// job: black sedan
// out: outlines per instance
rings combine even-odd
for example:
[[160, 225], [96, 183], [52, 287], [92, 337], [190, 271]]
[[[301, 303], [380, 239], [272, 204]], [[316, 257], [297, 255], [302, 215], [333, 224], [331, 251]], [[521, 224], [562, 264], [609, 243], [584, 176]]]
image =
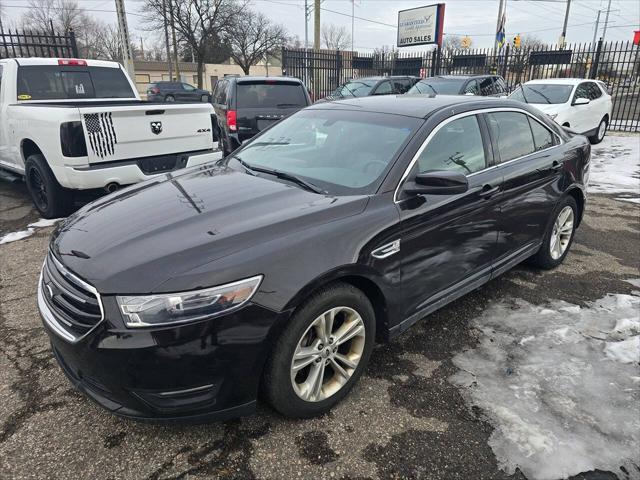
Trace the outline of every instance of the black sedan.
[[416, 83], [407, 93], [410, 94], [422, 94], [467, 95], [490, 96], [506, 96], [508, 91], [507, 86], [502, 77], [497, 75], [443, 75], [425, 78]]
[[227, 418], [253, 412], [259, 395], [287, 417], [306, 417], [321, 414], [343, 399], [363, 372], [375, 342], [390, 340], [433, 311], [471, 291], [525, 260], [545, 270], [559, 265], [567, 255], [585, 208], [585, 183], [589, 171], [590, 145], [584, 137], [569, 133], [530, 106], [506, 100], [458, 96], [384, 96], [325, 103], [304, 109], [267, 129], [218, 164], [163, 175], [95, 201], [64, 221], [53, 235], [38, 287], [38, 304], [58, 362], [73, 384], [97, 403], [119, 415], [143, 419], [198, 421]]
[[181, 102], [185, 103], [204, 102], [211, 102], [211, 92], [196, 87], [187, 83], [179, 82], [162, 81], [149, 84], [147, 91], [147, 100], [155, 102]]

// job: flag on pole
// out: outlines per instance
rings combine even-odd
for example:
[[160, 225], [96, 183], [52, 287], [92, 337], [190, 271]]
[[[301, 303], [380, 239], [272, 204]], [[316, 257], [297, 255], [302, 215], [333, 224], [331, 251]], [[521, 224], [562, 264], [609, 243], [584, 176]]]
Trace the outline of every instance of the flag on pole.
[[505, 31], [506, 15], [503, 13], [502, 17], [499, 24], [496, 34], [496, 42], [498, 46], [499, 50], [500, 49], [504, 46], [505, 42]]

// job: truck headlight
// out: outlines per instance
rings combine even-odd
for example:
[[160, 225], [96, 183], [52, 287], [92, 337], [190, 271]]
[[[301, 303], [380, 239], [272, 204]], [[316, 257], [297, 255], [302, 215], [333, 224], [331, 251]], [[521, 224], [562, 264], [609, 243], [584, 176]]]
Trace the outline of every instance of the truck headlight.
[[140, 327], [169, 325], [201, 320], [226, 311], [238, 308], [249, 300], [257, 290], [263, 278], [262, 274], [254, 277], [215, 287], [185, 292], [144, 296], [117, 296], [117, 301], [125, 318], [125, 322], [128, 327]]

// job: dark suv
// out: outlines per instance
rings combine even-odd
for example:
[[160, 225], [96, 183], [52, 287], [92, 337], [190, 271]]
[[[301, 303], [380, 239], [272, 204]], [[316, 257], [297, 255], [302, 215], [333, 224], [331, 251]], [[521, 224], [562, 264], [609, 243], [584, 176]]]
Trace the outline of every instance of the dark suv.
[[148, 101], [161, 102], [210, 102], [211, 94], [208, 90], [199, 89], [187, 83], [181, 82], [176, 82], [162, 81], [149, 84], [147, 91], [147, 97]]
[[318, 100], [317, 104], [326, 101], [330, 101], [358, 97], [374, 95], [403, 94], [407, 92], [414, 84], [420, 80], [418, 77], [410, 76], [392, 76], [386, 77], [380, 76], [372, 77], [358, 78], [347, 81], [341, 85], [329, 95], [323, 99]]
[[244, 77], [226, 77], [218, 82], [214, 90], [212, 102], [215, 110], [214, 137], [218, 139], [220, 147], [226, 155], [240, 146], [245, 141], [285, 117], [311, 104], [311, 100], [307, 90], [299, 79], [288, 77], [272, 77], [246, 76]]
[[506, 96], [508, 90], [503, 78], [497, 75], [444, 75], [425, 78], [416, 83], [407, 93], [410, 94], [433, 94], [456, 95], [501, 96]]

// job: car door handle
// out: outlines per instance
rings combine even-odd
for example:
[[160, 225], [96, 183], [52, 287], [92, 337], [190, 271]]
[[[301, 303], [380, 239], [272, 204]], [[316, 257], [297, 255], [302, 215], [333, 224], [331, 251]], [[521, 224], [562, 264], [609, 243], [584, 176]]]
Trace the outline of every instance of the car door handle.
[[500, 187], [498, 186], [493, 187], [493, 186], [489, 184], [485, 184], [479, 193], [479, 196], [485, 198], [489, 198], [495, 194], [500, 190]]
[[563, 164], [561, 162], [555, 161], [551, 164], [551, 170], [556, 171], [558, 171], [562, 169], [563, 168]]

